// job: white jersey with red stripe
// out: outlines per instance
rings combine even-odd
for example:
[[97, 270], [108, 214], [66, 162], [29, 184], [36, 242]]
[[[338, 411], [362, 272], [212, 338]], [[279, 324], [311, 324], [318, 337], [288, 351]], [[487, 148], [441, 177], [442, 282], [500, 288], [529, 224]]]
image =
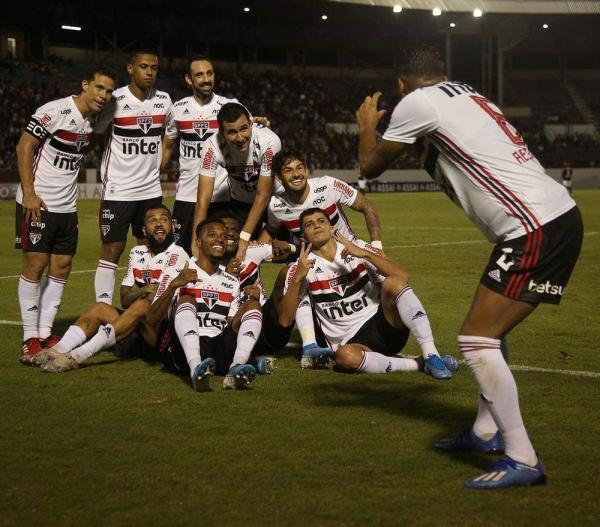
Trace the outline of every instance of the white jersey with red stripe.
[[228, 180], [232, 199], [246, 203], [252, 203], [255, 197], [259, 176], [265, 176], [272, 177], [272, 166], [273, 156], [281, 151], [281, 142], [278, 136], [268, 128], [252, 125], [252, 132], [251, 143], [247, 151], [241, 152], [234, 146], [229, 145], [220, 134], [213, 135], [206, 143], [201, 155], [199, 172], [201, 176], [206, 176], [216, 178], [220, 167], [225, 169], [228, 173]]
[[121, 285], [130, 287], [135, 285], [142, 287], [153, 284], [158, 284], [157, 291], [153, 301], [155, 301], [162, 295], [170, 283], [183, 269], [189, 258], [185, 250], [173, 243], [166, 250], [153, 256], [147, 245], [138, 245], [133, 247], [130, 252], [127, 271], [122, 281]]
[[101, 174], [103, 185], [103, 196], [104, 200], [125, 201], [138, 201], [162, 196], [160, 181], [160, 168], [162, 156], [162, 133], [165, 122], [172, 109], [171, 97], [165, 92], [153, 89], [149, 92], [148, 97], [142, 101], [133, 95], [127, 85], [114, 91], [110, 105], [101, 113], [96, 131], [102, 132], [109, 126], [113, 126], [101, 161]]
[[[315, 264], [309, 271], [300, 289], [300, 304], [309, 300], [322, 330], [329, 343], [334, 350], [351, 339], [365, 322], [377, 313], [380, 302], [380, 293], [378, 285], [384, 280], [375, 267], [366, 260], [352, 256], [342, 258], [341, 254], [344, 247], [341, 243], [335, 242], [338, 247], [333, 262], [312, 253], [309, 258], [315, 258]], [[297, 266], [295, 262], [288, 270], [286, 277], [285, 292], [290, 282], [296, 271]], [[376, 253], [381, 253], [362, 240], [354, 240], [353, 243]]]
[[[201, 156], [202, 149], [208, 139], [218, 133], [218, 126], [217, 115], [222, 106], [227, 103], [238, 103], [237, 98], [230, 99], [213, 93], [211, 100], [205, 104], [201, 104], [192, 96], [186, 97], [174, 103], [172, 112], [168, 119], [166, 127], [166, 135], [171, 139], [179, 138], [179, 177], [177, 185], [176, 200], [196, 203], [197, 197], [198, 175], [198, 161]], [[214, 190], [211, 202], [221, 202], [229, 200], [229, 188], [226, 168], [218, 167]]]
[[402, 99], [393, 111], [388, 129], [383, 136], [385, 140], [406, 143], [416, 143], [421, 152], [424, 167], [453, 201], [463, 209], [468, 216], [490, 241], [497, 242], [515, 238], [527, 234], [561, 215], [575, 205], [564, 188], [547, 175], [518, 132], [504, 117], [499, 108], [466, 84], [448, 81], [413, 91]]
[[240, 284], [240, 294], [243, 295], [243, 289], [247, 286], [255, 284], [260, 288], [260, 304], [262, 305], [267, 301], [267, 297], [260, 272], [260, 267], [262, 263], [269, 261], [272, 257], [272, 244], [254, 244], [248, 246], [241, 270], [238, 277]]
[[[63, 213], [75, 212], [78, 192], [77, 179], [84, 151], [90, 142], [93, 129], [93, 120], [83, 118], [74, 101], [73, 95], [49, 102], [36, 110], [26, 127], [26, 132], [41, 142], [34, 154], [33, 171], [35, 193], [45, 202], [48, 212]], [[21, 184], [18, 186], [16, 197], [16, 201], [22, 205], [23, 195]]]
[[197, 283], [189, 283], [177, 291], [174, 300], [174, 304], [181, 296], [190, 295], [196, 300], [199, 335], [213, 337], [221, 333], [227, 325], [229, 317], [233, 317], [239, 308], [239, 280], [218, 267], [214, 274], [210, 275], [198, 266], [195, 258], [190, 258], [188, 268], [196, 270], [198, 279]]
[[272, 196], [268, 205], [268, 224], [271, 229], [276, 230], [282, 226], [290, 232], [292, 243], [300, 244], [300, 216], [303, 211], [310, 208], [318, 207], [327, 214], [334, 229], [338, 229], [343, 236], [353, 240], [355, 236], [343, 211], [342, 205], [352, 206], [358, 194], [357, 190], [340, 180], [329, 176], [309, 178], [307, 184], [309, 188], [309, 193], [303, 203], [295, 203], [290, 200], [286, 193], [276, 194]]

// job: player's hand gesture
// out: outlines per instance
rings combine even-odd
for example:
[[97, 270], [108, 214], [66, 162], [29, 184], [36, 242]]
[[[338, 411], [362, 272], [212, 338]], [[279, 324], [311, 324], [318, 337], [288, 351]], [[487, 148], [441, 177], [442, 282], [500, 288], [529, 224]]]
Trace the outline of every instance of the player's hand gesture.
[[254, 116], [252, 120], [253, 123], [263, 127], [270, 128], [271, 126], [270, 120], [265, 116]]
[[246, 286], [243, 290], [243, 296], [247, 299], [249, 299], [259, 301], [260, 299], [260, 287], [257, 282], [259, 282], [258, 281], [253, 284]]
[[300, 282], [305, 279], [310, 269], [314, 267], [315, 259], [308, 259], [312, 246], [310, 243], [306, 246], [304, 242], [302, 242], [300, 251], [299, 256], [297, 261], [296, 272], [293, 278], [293, 280], [299, 283]]
[[46, 204], [44, 202], [40, 197], [35, 194], [23, 195], [23, 201], [22, 205], [25, 215], [25, 219], [28, 223], [32, 220], [35, 222], [41, 222], [41, 209], [47, 210]]
[[238, 246], [238, 250], [236, 254], [235, 258], [241, 262], [245, 259], [246, 251], [249, 244], [249, 242], [241, 239], [239, 239]]
[[284, 259], [288, 257], [291, 252], [291, 248], [289, 243], [278, 239], [273, 239], [271, 244], [272, 246], [272, 254], [274, 259]]
[[377, 108], [379, 99], [383, 93], [377, 91], [374, 95], [366, 97], [356, 113], [356, 117], [359, 130], [370, 130], [375, 131], [380, 120], [386, 112], [386, 110], [378, 110]]
[[198, 281], [197, 270], [189, 268], [189, 263], [186, 262], [184, 267], [177, 277], [174, 278], [171, 283], [171, 286], [175, 288], [179, 288], [184, 286], [189, 283], [195, 283]]
[[340, 243], [344, 246], [344, 248], [341, 253], [342, 258], [345, 258], [349, 256], [352, 256], [360, 258], [364, 258], [368, 253], [366, 250], [356, 245], [346, 238], [336, 229], [334, 232], [334, 239]]
[[242, 262], [238, 259], [234, 257], [234, 258], [230, 259], [226, 267], [226, 272], [232, 275], [237, 277], [241, 271], [243, 266]]

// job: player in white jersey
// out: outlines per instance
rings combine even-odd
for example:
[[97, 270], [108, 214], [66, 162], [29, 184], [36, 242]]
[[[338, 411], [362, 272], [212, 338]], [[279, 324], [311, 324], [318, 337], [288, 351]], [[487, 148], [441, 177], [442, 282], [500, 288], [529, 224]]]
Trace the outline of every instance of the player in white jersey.
[[[257, 295], [242, 301], [239, 294], [239, 280], [226, 272], [221, 264], [227, 252], [226, 229], [222, 220], [209, 218], [198, 225], [195, 234], [195, 242], [198, 247], [198, 257], [190, 260], [190, 268], [197, 272], [197, 280], [180, 288], [174, 299], [173, 325], [177, 337], [165, 351], [165, 360], [177, 371], [189, 371], [194, 378], [199, 367], [225, 376], [223, 383], [223, 389], [242, 389], [255, 379], [256, 371], [252, 364], [247, 364], [261, 332], [262, 320], [261, 308]], [[207, 386], [201, 385], [199, 392]]]
[[302, 153], [294, 151], [285, 151], [276, 156], [274, 163], [274, 174], [281, 183], [285, 191], [271, 196], [268, 207], [268, 221], [266, 229], [261, 235], [258, 241], [266, 241], [276, 236], [282, 227], [290, 233], [292, 243], [300, 245], [300, 231], [299, 218], [301, 213], [308, 208], [318, 207], [326, 212], [334, 228], [344, 236], [351, 239], [356, 238], [343, 211], [343, 206], [347, 206], [363, 214], [372, 245], [382, 250], [380, 221], [376, 209], [366, 197], [341, 180], [328, 176], [315, 177], [309, 178], [307, 159]]
[[[103, 349], [115, 346], [121, 355], [135, 345], [139, 352], [146, 352], [156, 348], [164, 329], [160, 325], [160, 316], [155, 320], [149, 319], [151, 302], [156, 302], [168, 287], [176, 288], [195, 278], [195, 274], [187, 269], [188, 256], [183, 249], [174, 244], [170, 211], [162, 204], [145, 212], [144, 232], [148, 240], [147, 245], [136, 245], [130, 252], [128, 269], [121, 286], [121, 302], [126, 311], [120, 312], [114, 307], [100, 301], [89, 307], [67, 331], [63, 337], [55, 346], [36, 356], [34, 364], [41, 365], [43, 370], [49, 372], [62, 372], [80, 367], [84, 361]], [[162, 315], [167, 311], [164, 305]]]
[[[115, 74], [106, 68], [98, 67], [91, 70], [82, 83], [81, 94], [52, 101], [38, 108], [31, 118], [16, 147], [20, 182], [17, 192], [15, 221], [16, 233], [15, 247], [23, 250], [23, 265], [18, 287], [18, 294], [24, 332], [23, 359], [25, 363], [43, 348], [54, 344], [56, 339], [51, 334], [54, 319], [60, 304], [65, 284], [71, 270], [73, 256], [77, 250], [78, 222], [76, 210], [77, 178], [85, 149], [90, 142], [96, 115], [109, 102], [114, 88]], [[43, 288], [40, 283], [45, 269], [47, 278]]]
[[435, 447], [446, 450], [467, 449], [483, 452], [505, 452], [507, 456], [492, 466], [491, 471], [465, 482], [468, 488], [489, 489], [545, 483], [545, 472], [528, 437], [520, 412], [516, 384], [500, 350], [501, 339], [533, 312], [540, 302], [559, 303], [580, 252], [583, 230], [581, 216], [574, 202], [560, 184], [550, 178], [529, 150], [522, 137], [507, 121], [495, 105], [466, 84], [447, 81], [441, 56], [435, 49], [426, 46], [408, 50], [399, 67], [398, 82], [403, 98], [394, 109], [388, 128], [380, 142], [376, 142], [375, 129], [384, 112], [376, 110], [379, 94], [367, 98], [357, 112], [359, 131], [359, 159], [361, 172], [368, 178], [377, 177], [401, 154], [407, 144], [416, 143], [422, 149], [424, 166], [454, 202], [459, 205], [486, 237], [496, 244], [460, 332], [459, 346], [479, 385], [480, 391], [479, 408], [475, 424], [457, 437], [437, 442]]
[[252, 124], [250, 114], [244, 106], [236, 103], [228, 103], [222, 107], [217, 116], [219, 124], [219, 132], [210, 138], [203, 149], [199, 165], [200, 178], [198, 188], [198, 198], [195, 216], [195, 224], [205, 220], [219, 167], [227, 169], [231, 196], [231, 205], [243, 226], [237, 256], [242, 261], [249, 241], [254, 231], [259, 227], [273, 189], [272, 168], [273, 157], [281, 150], [280, 138], [269, 129]]
[[[327, 214], [318, 207], [304, 210], [300, 217], [302, 236], [308, 246], [302, 245], [298, 261], [288, 269], [285, 292], [280, 304], [280, 320], [285, 325], [293, 321], [299, 305], [310, 303], [329, 346], [334, 350], [337, 367], [352, 372], [385, 373], [396, 370], [411, 371], [424, 370], [435, 378], [446, 380], [452, 377], [451, 371], [458, 369], [458, 361], [450, 356], [440, 357], [436, 349], [428, 318], [424, 308], [408, 284], [408, 273], [399, 265], [390, 261], [366, 243], [356, 240], [352, 242], [334, 230]], [[406, 345], [409, 332], [413, 333], [422, 351], [420, 360], [394, 356]]]
[[131, 80], [128, 85], [115, 90], [113, 102], [100, 117], [98, 132], [110, 129], [101, 164], [103, 191], [99, 217], [101, 240], [101, 252], [95, 276], [96, 301], [112, 303], [117, 265], [125, 247], [129, 226], [140, 244], [144, 243], [142, 230], [144, 214], [147, 209], [162, 202], [162, 191], [160, 183], [160, 172], [162, 149], [162, 135], [165, 122], [171, 111], [172, 105], [169, 95], [154, 88], [158, 70], [158, 57], [152, 52], [142, 50], [134, 52], [127, 67]]
[[[229, 102], [238, 102], [236, 98], [230, 99], [214, 93], [215, 74], [212, 64], [204, 55], [196, 55], [190, 59], [185, 77], [186, 84], [193, 90], [193, 95], [182, 99], [174, 103], [173, 110], [167, 122], [162, 161], [163, 169], [167, 165], [178, 140], [179, 140], [179, 174], [173, 214], [176, 242], [189, 252], [191, 248], [194, 212], [197, 198], [198, 182], [197, 161], [200, 157], [203, 146], [207, 140], [218, 132], [217, 114], [223, 105]], [[223, 167], [219, 167], [215, 181], [215, 187], [211, 198], [207, 216], [211, 217], [215, 212], [229, 206], [229, 187], [227, 179], [227, 172]]]

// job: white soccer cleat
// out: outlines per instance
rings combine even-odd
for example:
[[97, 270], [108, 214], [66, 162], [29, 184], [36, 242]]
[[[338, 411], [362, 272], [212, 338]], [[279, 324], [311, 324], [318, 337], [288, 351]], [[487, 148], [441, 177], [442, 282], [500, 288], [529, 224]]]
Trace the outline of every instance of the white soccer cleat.
[[68, 354], [62, 354], [58, 356], [53, 358], [47, 362], [41, 367], [42, 371], [46, 372], [55, 373], [60, 373], [79, 368], [83, 365]]

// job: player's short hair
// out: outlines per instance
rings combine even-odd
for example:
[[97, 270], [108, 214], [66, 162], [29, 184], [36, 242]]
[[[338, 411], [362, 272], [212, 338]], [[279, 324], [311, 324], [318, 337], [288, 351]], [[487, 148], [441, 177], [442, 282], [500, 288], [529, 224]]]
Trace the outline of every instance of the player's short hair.
[[239, 227], [241, 227], [239, 218], [238, 217], [232, 210], [224, 210], [213, 213], [208, 219], [221, 221], [226, 218], [229, 219], [233, 219], [237, 222]]
[[158, 57], [159, 56], [156, 50], [151, 48], [141, 48], [133, 50], [130, 54], [128, 60], [130, 65], [131, 64], [135, 63], [136, 57], [140, 55], [152, 55]]
[[201, 61], [205, 61], [211, 64], [212, 67], [212, 63], [210, 59], [206, 56], [202, 54], [195, 54], [188, 60], [187, 73], [191, 75], [191, 67], [193, 62]]
[[434, 77], [443, 76], [445, 73], [445, 65], [439, 50], [431, 45], [421, 44], [403, 50], [397, 62], [396, 73], [398, 77], [403, 76]]
[[219, 124], [219, 128], [223, 130], [223, 123], [228, 122], [234, 122], [238, 120], [242, 115], [246, 116], [249, 122], [251, 122], [250, 114], [246, 108], [242, 104], [232, 102], [224, 104], [217, 115], [217, 119]]
[[331, 225], [331, 221], [329, 217], [325, 211], [321, 209], [316, 207], [312, 207], [303, 211], [300, 215], [299, 219], [301, 231], [303, 228], [304, 222], [304, 218], [313, 214], [318, 213], [325, 217], [328, 223]]
[[302, 151], [293, 149], [289, 149], [280, 152], [275, 155], [273, 159], [273, 174], [280, 175], [283, 169], [286, 165], [292, 161], [297, 160], [301, 161], [306, 167], [308, 166], [307, 155]]
[[170, 219], [171, 217], [172, 219], [172, 214], [170, 209], [169, 208], [169, 207], [162, 203], [160, 203], [150, 207], [145, 211], [144, 216], [144, 222], [145, 220], [148, 212], [152, 210], [154, 210], [161, 209], [166, 211]]
[[224, 222], [220, 219], [213, 219], [212, 217], [206, 219], [197, 225], [195, 233], [197, 238], [200, 239], [204, 231], [209, 224], [219, 224], [225, 227], [225, 226]]
[[96, 65], [91, 68], [87, 72], [84, 80], [89, 82], [93, 80], [96, 75], [105, 76], [112, 79], [116, 84], [117, 80], [116, 72], [112, 68], [101, 65]]

